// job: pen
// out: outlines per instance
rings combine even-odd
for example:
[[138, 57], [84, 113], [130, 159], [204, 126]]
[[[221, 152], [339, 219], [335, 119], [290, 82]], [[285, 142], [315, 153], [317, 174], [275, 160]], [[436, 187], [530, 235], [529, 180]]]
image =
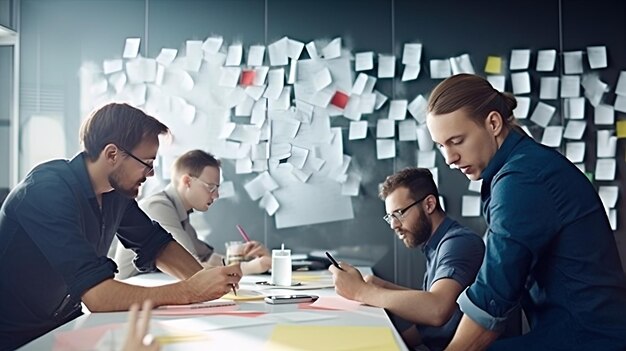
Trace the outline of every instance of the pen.
[[[236, 289], [234, 284], [231, 284], [232, 290], [234, 295], [237, 296], [237, 294]], [[226, 266], [224, 258], [222, 258], [222, 262], [224, 266]]]
[[335, 267], [343, 271], [343, 270], [339, 265], [337, 262], [331, 255], [327, 250], [325, 253], [328, 258]]
[[249, 237], [243, 228], [238, 224], [237, 223], [236, 227], [240, 234], [243, 238], [245, 242], [247, 242], [251, 241]]
[[166, 305], [158, 307], [157, 310], [177, 310], [198, 309], [213, 308], [220, 307], [233, 306], [237, 304], [231, 301], [226, 301], [217, 303], [214, 301], [207, 304], [201, 303], [203, 304], [181, 305]]

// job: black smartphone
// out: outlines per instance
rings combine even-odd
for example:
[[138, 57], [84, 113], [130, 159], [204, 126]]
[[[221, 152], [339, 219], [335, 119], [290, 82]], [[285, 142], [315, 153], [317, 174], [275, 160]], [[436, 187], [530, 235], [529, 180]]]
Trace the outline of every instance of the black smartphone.
[[276, 295], [272, 296], [268, 296], [264, 299], [266, 303], [271, 304], [285, 304], [294, 303], [309, 302], [313, 302], [317, 300], [319, 296], [311, 295]]

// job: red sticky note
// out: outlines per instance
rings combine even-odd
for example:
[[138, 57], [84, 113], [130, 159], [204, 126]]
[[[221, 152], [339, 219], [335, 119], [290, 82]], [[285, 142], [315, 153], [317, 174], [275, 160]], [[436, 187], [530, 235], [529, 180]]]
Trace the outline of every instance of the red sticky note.
[[255, 77], [255, 73], [257, 73], [253, 70], [243, 70], [240, 79], [240, 85], [244, 86], [248, 86], [252, 85]]
[[349, 96], [346, 94], [342, 92], [338, 91], [336, 91], [330, 102], [333, 105], [342, 109], [344, 109], [348, 102]]

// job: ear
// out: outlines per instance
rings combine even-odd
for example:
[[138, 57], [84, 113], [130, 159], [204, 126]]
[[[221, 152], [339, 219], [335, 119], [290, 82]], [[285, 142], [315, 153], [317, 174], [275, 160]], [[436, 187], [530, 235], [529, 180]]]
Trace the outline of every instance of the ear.
[[180, 179], [180, 183], [186, 187], [189, 188], [191, 185], [191, 177], [187, 174], [183, 174]]
[[495, 111], [491, 111], [485, 120], [485, 127], [492, 135], [497, 136], [501, 134], [503, 130], [504, 122], [503, 118], [499, 112]]
[[112, 165], [114, 165], [118, 160], [121, 157], [120, 152], [116, 145], [111, 143], [104, 146], [100, 157], [103, 157], [106, 162]]
[[425, 212], [430, 215], [434, 212], [437, 206], [437, 200], [434, 195], [430, 194], [425, 198], [423, 202], [425, 206]]

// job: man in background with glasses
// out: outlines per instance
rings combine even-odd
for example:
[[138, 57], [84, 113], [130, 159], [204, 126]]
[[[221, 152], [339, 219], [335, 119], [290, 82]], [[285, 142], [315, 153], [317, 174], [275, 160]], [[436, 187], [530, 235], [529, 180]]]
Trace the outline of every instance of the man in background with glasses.
[[426, 259], [426, 268], [424, 277], [423, 290], [416, 290], [401, 286], [373, 276], [362, 277], [358, 270], [346, 263], [340, 262], [341, 270], [331, 265], [329, 269], [333, 274], [336, 292], [344, 297], [371, 305], [384, 308], [396, 316], [414, 324], [408, 328], [398, 326], [403, 338], [409, 347], [423, 345], [432, 351], [444, 349], [451, 339], [462, 316], [456, 301], [461, 292], [474, 281], [484, 255], [484, 245], [482, 239], [472, 231], [446, 216], [439, 203], [438, 191], [430, 171], [422, 168], [407, 168], [387, 177], [380, 191], [380, 198], [385, 201], [386, 214], [383, 218], [395, 232], [396, 236], [409, 248], [421, 247]]
[[[220, 171], [220, 161], [210, 154], [201, 150], [192, 150], [177, 158], [172, 165], [172, 179], [165, 189], [140, 201], [139, 205], [149, 217], [158, 222], [189, 252], [206, 267], [222, 266], [223, 256], [214, 252], [213, 247], [199, 239], [195, 230], [189, 221], [189, 214], [193, 211], [205, 212], [219, 197]], [[263, 245], [256, 241], [250, 241], [244, 244], [243, 253], [244, 257], [252, 260], [240, 263], [243, 274], [263, 273], [271, 267], [271, 257], [268, 250]], [[118, 266], [119, 272], [116, 277], [122, 279], [130, 277], [139, 273], [132, 261], [135, 256], [134, 252], [118, 244], [115, 254], [115, 261]]]
[[[227, 293], [238, 283], [242, 273], [239, 265], [206, 269], [165, 231], [158, 223], [154, 222], [139, 208], [135, 198], [142, 183], [151, 175], [159, 144], [158, 136], [168, 132], [167, 127], [154, 118], [129, 105], [111, 103], [97, 110], [82, 124], [81, 139], [84, 150], [71, 160], [54, 160], [37, 165], [11, 192], [0, 210], [0, 335], [0, 350], [13, 349], [81, 315], [81, 302], [92, 312], [125, 311], [132, 305], [150, 299], [155, 305], [186, 304], [216, 299]], [[106, 255], [116, 233], [122, 244], [136, 252], [135, 265], [142, 270], [151, 270], [156, 267], [181, 280], [175, 284], [149, 288], [130, 285], [113, 279], [117, 266]]]

